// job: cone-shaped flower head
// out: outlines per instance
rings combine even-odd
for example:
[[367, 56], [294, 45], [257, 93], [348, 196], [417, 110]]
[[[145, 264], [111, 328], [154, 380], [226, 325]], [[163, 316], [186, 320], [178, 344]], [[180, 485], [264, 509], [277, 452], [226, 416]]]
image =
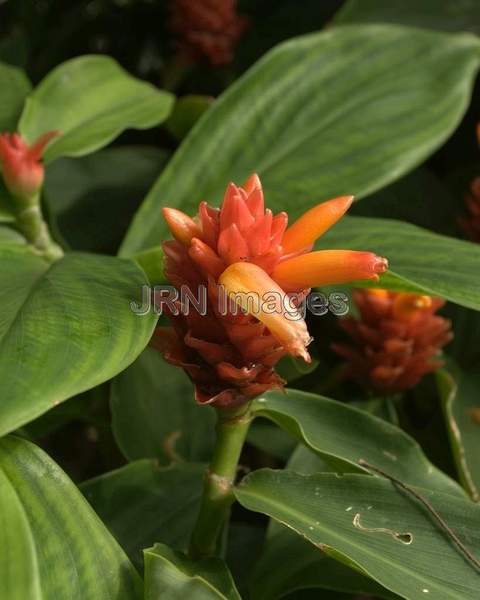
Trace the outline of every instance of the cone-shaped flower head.
[[273, 368], [282, 355], [289, 354], [311, 360], [306, 348], [311, 340], [299, 307], [312, 286], [366, 279], [378, 280], [378, 275], [387, 269], [387, 261], [371, 253], [340, 250], [310, 252], [315, 240], [341, 217], [352, 203], [352, 196], [347, 196], [328, 201], [314, 208], [287, 229], [287, 213], [274, 214], [265, 207], [260, 179], [253, 174], [241, 188], [229, 183], [220, 210], [202, 202], [194, 219], [173, 208], [164, 208], [164, 216], [175, 240], [163, 243], [166, 259], [166, 276], [176, 288], [195, 291], [203, 284], [208, 290], [208, 309], [205, 315], [193, 310], [170, 311], [173, 329], [158, 328], [152, 344], [163, 352], [167, 360], [184, 368], [196, 384], [196, 395], [199, 402], [227, 406], [237, 405], [269, 389], [282, 386], [283, 382]]
[[423, 295], [396, 292], [379, 289], [355, 290], [354, 299], [359, 310], [361, 318], [347, 317], [341, 321], [341, 327], [351, 336], [351, 343], [334, 344], [333, 349], [346, 360], [346, 375], [357, 380], [366, 387], [383, 394], [392, 394], [404, 391], [417, 385], [424, 375], [437, 369], [443, 364], [440, 355], [441, 348], [452, 339], [451, 325], [447, 319], [435, 314], [444, 304], [443, 300]]
[[41, 161], [43, 151], [52, 138], [57, 136], [59, 132], [48, 132], [40, 137], [29, 147], [19, 134], [11, 134], [5, 133], [0, 135], [0, 162], [3, 178], [7, 188], [13, 197], [23, 201], [34, 197], [43, 185], [44, 175], [44, 167]]
[[178, 45], [180, 54], [191, 60], [196, 60], [202, 57], [206, 58], [214, 65], [222, 65], [230, 63], [233, 59], [235, 46], [245, 30], [248, 22], [246, 18], [237, 14], [237, 0], [172, 0], [170, 26], [171, 30], [178, 35]]

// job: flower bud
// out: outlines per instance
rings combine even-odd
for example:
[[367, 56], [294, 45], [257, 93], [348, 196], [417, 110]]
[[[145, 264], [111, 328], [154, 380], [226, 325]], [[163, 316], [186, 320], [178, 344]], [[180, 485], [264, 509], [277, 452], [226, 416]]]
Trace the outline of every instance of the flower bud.
[[31, 201], [37, 195], [43, 184], [44, 178], [44, 167], [41, 161], [41, 157], [45, 148], [52, 138], [57, 136], [58, 132], [52, 131], [41, 136], [29, 147], [19, 134], [11, 134], [5, 133], [0, 136], [0, 162], [4, 181], [7, 188], [13, 197], [23, 203]]

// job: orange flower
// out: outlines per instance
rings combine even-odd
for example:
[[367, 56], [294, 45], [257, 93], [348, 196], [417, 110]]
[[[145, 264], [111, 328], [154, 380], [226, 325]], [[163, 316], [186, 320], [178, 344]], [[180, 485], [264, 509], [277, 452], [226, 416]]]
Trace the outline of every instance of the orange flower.
[[[195, 383], [197, 400], [201, 403], [213, 403], [219, 406], [236, 406], [271, 388], [282, 387], [284, 383], [274, 371], [275, 364], [287, 353], [310, 360], [306, 347], [311, 340], [298, 307], [311, 286], [365, 279], [378, 280], [378, 275], [387, 269], [387, 261], [371, 253], [338, 250], [310, 252], [316, 239], [345, 213], [352, 201], [352, 196], [344, 196], [318, 205], [287, 229], [287, 214], [282, 212], [274, 216], [270, 210], [265, 210], [263, 192], [259, 178], [253, 174], [241, 188], [229, 183], [221, 209], [216, 209], [202, 202], [195, 220], [176, 209], [164, 208], [164, 216], [175, 240], [163, 243], [166, 259], [166, 276], [175, 287], [195, 290], [203, 284], [208, 287], [208, 310], [205, 316], [192, 309], [186, 314], [169, 314], [174, 329], [158, 328], [152, 344], [162, 351], [169, 362], [183, 367]], [[231, 300], [224, 311], [220, 309], [222, 298]]]
[[19, 134], [11, 134], [5, 133], [0, 135], [0, 161], [2, 168], [3, 179], [12, 196], [21, 200], [27, 200], [37, 194], [43, 184], [44, 176], [44, 168], [41, 162], [41, 157], [45, 148], [52, 138], [56, 137], [59, 133], [52, 131], [41, 136], [29, 147]]
[[237, 15], [236, 6], [236, 0], [172, 0], [170, 27], [179, 37], [178, 44], [180, 54], [190, 59], [196, 60], [200, 57], [205, 57], [214, 65], [222, 65], [230, 63], [233, 59], [235, 46], [245, 30], [247, 23], [247, 18]]
[[352, 339], [350, 344], [334, 344], [332, 349], [346, 360], [346, 375], [355, 379], [379, 393], [390, 394], [404, 391], [417, 385], [424, 375], [439, 368], [444, 363], [439, 359], [440, 349], [452, 339], [451, 325], [449, 321], [434, 313], [445, 304], [443, 300], [423, 295], [395, 292], [379, 289], [355, 290], [354, 299], [360, 311], [360, 318], [348, 317], [341, 321], [341, 326]]

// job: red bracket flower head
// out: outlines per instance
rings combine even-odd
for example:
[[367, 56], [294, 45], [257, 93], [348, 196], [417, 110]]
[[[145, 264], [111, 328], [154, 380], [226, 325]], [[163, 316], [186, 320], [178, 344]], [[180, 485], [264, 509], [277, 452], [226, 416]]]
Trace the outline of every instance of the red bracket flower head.
[[[212, 208], [205, 202], [200, 203], [198, 214], [194, 220], [177, 209], [164, 208], [164, 216], [175, 240], [163, 243], [166, 259], [166, 276], [177, 289], [184, 286], [194, 291], [201, 285], [207, 285], [209, 306], [206, 316], [191, 310], [188, 314], [170, 315], [174, 329], [158, 328], [153, 342], [163, 353], [167, 360], [184, 368], [195, 383], [197, 400], [202, 403], [213, 403], [219, 406], [232, 406], [240, 404], [271, 388], [281, 387], [284, 383], [274, 371], [274, 366], [283, 355], [289, 354], [311, 360], [306, 348], [311, 340], [305, 322], [296, 309], [311, 287], [363, 279], [378, 280], [378, 274], [387, 270], [387, 260], [369, 252], [334, 250], [311, 251], [315, 241], [345, 213], [352, 203], [353, 196], [343, 196], [323, 203], [311, 209], [287, 229], [288, 215], [282, 212], [274, 216], [269, 209], [265, 209], [263, 193], [259, 177], [253, 174], [241, 188], [229, 183], [220, 209]], [[234, 310], [219, 311], [219, 299], [223, 292], [242, 310], [237, 315]]]
[[3, 177], [8, 190], [14, 197], [22, 200], [34, 197], [43, 185], [44, 175], [44, 167], [41, 160], [44, 149], [51, 140], [60, 133], [53, 131], [42, 135], [29, 147], [19, 134], [11, 134], [5, 133], [0, 136], [0, 161]]
[[435, 314], [444, 304], [443, 300], [424, 295], [396, 292], [379, 289], [355, 290], [354, 299], [360, 311], [360, 319], [349, 317], [341, 321], [342, 327], [352, 339], [351, 343], [335, 344], [333, 348], [339, 355], [346, 359], [346, 375], [355, 379], [379, 393], [392, 394], [404, 391], [417, 385], [425, 374], [435, 371], [443, 364], [439, 357], [441, 348], [452, 339], [451, 325], [447, 319]]
[[237, 0], [171, 0], [171, 11], [170, 28], [178, 37], [178, 48], [180, 55], [194, 61], [204, 57], [208, 59], [212, 65], [225, 65], [231, 63], [234, 57], [235, 47], [248, 25], [248, 20], [237, 13]]

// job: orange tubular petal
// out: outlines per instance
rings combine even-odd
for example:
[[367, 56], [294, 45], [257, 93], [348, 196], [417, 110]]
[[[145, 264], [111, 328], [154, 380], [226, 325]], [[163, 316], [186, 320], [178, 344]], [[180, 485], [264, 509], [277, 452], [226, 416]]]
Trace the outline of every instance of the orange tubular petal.
[[301, 356], [306, 362], [310, 362], [310, 357], [306, 349], [310, 339], [305, 322], [289, 305], [285, 292], [258, 266], [247, 262], [239, 262], [231, 265], [223, 272], [219, 279], [219, 283], [224, 287], [227, 294], [232, 299], [244, 310], [255, 317], [267, 327], [271, 333], [288, 352], [296, 356]]
[[287, 229], [284, 235], [282, 244], [284, 254], [288, 254], [308, 248], [326, 231], [340, 219], [350, 207], [353, 201], [354, 196], [342, 196], [337, 198], [327, 201], [316, 206], [305, 213]]
[[370, 252], [362, 252], [346, 250], [324, 250], [301, 255], [284, 261], [276, 266], [272, 275], [273, 279], [287, 292], [322, 285], [346, 283], [352, 281], [369, 279], [378, 280], [378, 274], [385, 272], [388, 267], [388, 261]]
[[181, 243], [187, 246], [189, 246], [192, 239], [201, 237], [201, 231], [199, 226], [186, 214], [179, 210], [171, 208], [163, 208], [163, 216], [173, 236]]

